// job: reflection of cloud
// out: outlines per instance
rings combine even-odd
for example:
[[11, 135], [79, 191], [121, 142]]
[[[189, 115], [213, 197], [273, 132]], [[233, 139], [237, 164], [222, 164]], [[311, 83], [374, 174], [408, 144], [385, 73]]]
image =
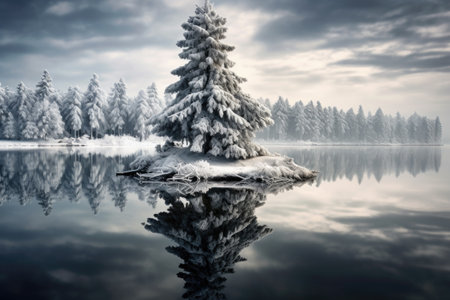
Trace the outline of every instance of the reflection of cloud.
[[[313, 233], [305, 231], [276, 231], [276, 233], [258, 243], [258, 255], [264, 260], [274, 261], [274, 266], [266, 266], [256, 270], [237, 267], [237, 271], [242, 277], [236, 280], [231, 276], [229, 280], [230, 298], [237, 299], [251, 298], [256, 299], [407, 299], [411, 298], [426, 299], [439, 299], [440, 295], [447, 295], [450, 291], [449, 285], [450, 275], [448, 269], [449, 241], [439, 237], [433, 237], [432, 233], [423, 238], [419, 237], [410, 238], [399, 235], [397, 240], [391, 241], [381, 239], [331, 233]], [[423, 247], [430, 248], [431, 256], [415, 254]], [[238, 292], [244, 289], [248, 292], [244, 297]], [[438, 249], [433, 249], [437, 245]]]
[[[53, 226], [49, 233], [22, 228], [3, 227], [0, 231], [0, 267], [2, 271], [0, 278], [0, 287], [2, 291], [2, 298], [8, 299], [128, 299], [132, 293], [134, 299], [156, 299], [164, 295], [168, 299], [177, 299], [180, 292], [172, 273], [176, 271], [176, 265], [169, 257], [160, 254], [167, 241], [156, 237], [134, 235], [129, 232], [118, 234], [108, 234], [103, 232], [87, 233], [83, 227], [66, 227], [64, 223], [59, 223]], [[1, 243], [7, 239], [9, 243]], [[67, 235], [72, 238], [67, 240]]]

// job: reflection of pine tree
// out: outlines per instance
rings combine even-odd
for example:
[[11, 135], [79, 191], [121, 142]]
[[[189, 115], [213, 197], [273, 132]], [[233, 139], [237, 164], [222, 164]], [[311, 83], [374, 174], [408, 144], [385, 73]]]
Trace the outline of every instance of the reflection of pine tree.
[[205, 193], [197, 193], [186, 196], [187, 205], [180, 201], [180, 197], [167, 193], [160, 194], [171, 205], [167, 212], [162, 212], [147, 220], [146, 229], [150, 231], [160, 233], [174, 240], [179, 246], [167, 247], [168, 251], [180, 257], [184, 261], [179, 267], [184, 270], [177, 275], [184, 279], [186, 291], [182, 297], [192, 299], [224, 299], [225, 295], [221, 291], [224, 287], [224, 274], [233, 273], [233, 265], [237, 262], [245, 260], [239, 254], [243, 248], [247, 247], [253, 242], [269, 233], [272, 229], [259, 225], [254, 214], [255, 208], [261, 205], [265, 199], [265, 195], [251, 190], [227, 189], [213, 188]]
[[382, 177], [387, 174], [394, 174], [397, 178], [401, 173], [407, 172], [414, 175], [432, 170], [438, 171], [441, 163], [441, 148], [416, 147], [358, 148], [360, 149], [336, 148], [331, 149], [325, 147], [312, 150], [308, 149], [289, 151], [283, 154], [293, 158], [296, 163], [321, 172], [316, 180], [318, 186], [323, 181], [334, 181], [345, 176], [351, 181], [356, 174], [359, 183], [361, 183], [365, 174], [369, 178], [373, 175], [377, 181], [381, 181]]
[[[117, 206], [123, 212], [127, 200], [126, 195], [126, 188], [125, 182], [126, 178], [119, 176], [111, 176], [109, 183], [109, 190], [110, 194], [116, 208]], [[115, 174], [116, 172], [124, 170], [124, 166], [119, 160], [114, 163], [113, 167], [113, 171], [109, 172], [111, 174]]]
[[76, 154], [72, 154], [66, 157], [66, 171], [63, 178], [64, 182], [64, 188], [65, 196], [68, 197], [69, 201], [74, 202], [79, 202], [82, 196], [83, 191], [82, 189], [83, 169], [82, 164], [78, 155]]
[[9, 183], [7, 169], [4, 164], [4, 160], [2, 155], [0, 158], [0, 206], [2, 206], [6, 201], [7, 203], [7, 197], [8, 181]]
[[99, 206], [103, 197], [104, 183], [104, 179], [106, 172], [106, 168], [107, 164], [106, 159], [103, 155], [91, 154], [90, 153], [87, 174], [84, 175], [84, 184], [85, 192], [92, 210], [93, 210], [94, 214], [97, 214]]
[[30, 154], [32, 159], [38, 163], [34, 171], [33, 178], [33, 184], [38, 202], [43, 208], [45, 215], [49, 215], [52, 209], [53, 205], [57, 198], [56, 195], [61, 185], [61, 181], [65, 170], [65, 162], [62, 155], [58, 153], [48, 151], [30, 152]]

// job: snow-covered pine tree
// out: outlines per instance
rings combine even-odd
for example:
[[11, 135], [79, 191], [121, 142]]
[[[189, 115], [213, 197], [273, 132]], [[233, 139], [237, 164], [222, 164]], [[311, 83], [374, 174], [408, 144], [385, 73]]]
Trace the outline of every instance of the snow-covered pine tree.
[[63, 103], [63, 107], [62, 111], [63, 118], [65, 125], [66, 130], [70, 133], [75, 137], [79, 137], [79, 134], [82, 128], [82, 102], [83, 96], [78, 87], [73, 88], [69, 87], [68, 91], [64, 98]]
[[347, 127], [348, 130], [346, 131], [345, 138], [348, 141], [356, 141], [358, 138], [358, 128], [357, 123], [356, 116], [352, 108], [350, 108], [347, 112], [345, 116]]
[[434, 129], [433, 130], [434, 124], [429, 119], [425, 117], [421, 117], [419, 121], [418, 140], [421, 143], [429, 143], [433, 141]]
[[105, 117], [106, 103], [103, 90], [100, 87], [100, 86], [97, 74], [93, 74], [84, 97], [83, 106], [84, 122], [83, 122], [87, 132], [91, 138], [95, 137], [97, 138], [99, 134], [103, 134], [107, 129], [107, 122]]
[[358, 109], [358, 112], [356, 116], [357, 129], [358, 135], [357, 139], [361, 142], [364, 142], [366, 138], [366, 134], [367, 124], [366, 118], [362, 107], [361, 104]]
[[334, 130], [334, 120], [333, 111], [331, 107], [328, 107], [324, 109], [323, 114], [323, 122], [324, 124], [323, 133], [322, 133], [325, 140], [330, 140], [333, 138]]
[[441, 143], [442, 133], [442, 125], [438, 116], [435, 120], [434, 131], [434, 142], [437, 143]]
[[416, 113], [415, 113], [409, 117], [407, 123], [408, 134], [409, 140], [412, 144], [413, 143], [419, 142], [418, 138], [419, 132], [419, 128], [420, 116]]
[[31, 91], [27, 88], [23, 82], [20, 82], [17, 87], [16, 93], [13, 100], [10, 105], [10, 110], [13, 114], [16, 121], [16, 126], [17, 132], [16, 137], [20, 139], [32, 139], [36, 138], [37, 132], [36, 126], [32, 117], [34, 98]]
[[333, 107], [333, 113], [334, 127], [333, 125], [334, 131], [334, 140], [338, 141], [342, 141], [344, 137], [346, 128], [345, 118], [345, 114], [341, 113], [336, 107]]
[[407, 125], [405, 119], [397, 112], [395, 120], [395, 127], [394, 131], [395, 141], [398, 143], [406, 143], [408, 140], [408, 136]]
[[52, 80], [48, 71], [44, 70], [40, 81], [37, 83], [36, 88], [35, 94], [36, 100], [41, 102], [45, 99], [51, 100], [50, 99], [50, 97], [54, 95], [56, 92], [53, 86], [52, 81]]
[[4, 126], [2, 126], [2, 136], [7, 139], [16, 139], [17, 137], [17, 132], [16, 123], [14, 117], [11, 112], [8, 112], [7, 117], [6, 115]]
[[369, 111], [367, 116], [366, 123], [366, 141], [370, 143], [374, 143], [378, 142], [377, 140], [376, 133], [374, 129], [374, 117], [370, 111]]
[[322, 105], [320, 101], [317, 101], [316, 106], [316, 110], [317, 124], [319, 132], [318, 137], [320, 139], [324, 139], [325, 137], [325, 131], [326, 123], [325, 114], [325, 110]]
[[55, 101], [56, 102], [51, 102], [48, 109], [48, 115], [51, 121], [49, 127], [48, 125], [49, 132], [48, 130], [47, 136], [51, 138], [59, 138], [63, 136], [64, 132], [64, 123], [60, 112], [60, 108], [57, 102]]
[[4, 137], [3, 132], [4, 134], [4, 130], [8, 116], [9, 111], [8, 108], [8, 102], [6, 90], [1, 86], [1, 82], [0, 84], [0, 138], [2, 138]]
[[273, 105], [272, 110], [272, 115], [274, 122], [271, 135], [272, 139], [282, 139], [280, 140], [286, 139], [287, 135], [288, 124], [289, 112], [289, 104], [281, 97], [279, 97], [278, 101]]
[[138, 95], [135, 101], [135, 105], [134, 110], [133, 119], [135, 123], [134, 128], [135, 135], [139, 137], [141, 141], [147, 138], [151, 130], [149, 125], [147, 125], [148, 120], [151, 116], [151, 109], [148, 103], [147, 94], [141, 90]]
[[163, 107], [169, 106], [170, 104], [174, 99], [170, 93], [164, 93], [164, 105]]
[[312, 101], [310, 101], [305, 107], [304, 112], [306, 120], [306, 123], [304, 135], [306, 139], [313, 141], [317, 141], [319, 138], [320, 133], [319, 130], [319, 122], [317, 112], [315, 107]]
[[51, 97], [55, 97], [56, 93], [53, 87], [51, 78], [47, 70], [44, 71], [40, 81], [36, 86], [35, 97], [35, 102], [33, 108], [33, 117], [37, 130], [36, 138], [41, 139], [46, 139], [50, 137], [55, 138], [60, 137], [64, 130], [64, 126], [57, 101], [51, 101]]
[[235, 64], [227, 58], [227, 53], [235, 48], [221, 42], [225, 37], [226, 29], [225, 25], [226, 19], [219, 16], [214, 10], [210, 2], [206, 0], [204, 6], [195, 8], [195, 16], [189, 17], [187, 22], [182, 24], [185, 39], [178, 42], [177, 46], [183, 49], [179, 56], [190, 61], [186, 64], [176, 69], [171, 73], [180, 77], [178, 81], [166, 88], [166, 93], [176, 93], [176, 97], [169, 107], [156, 116], [151, 118], [150, 123], [155, 126], [153, 132], [158, 135], [168, 137], [170, 141], [184, 141], [189, 143], [191, 151], [238, 159], [266, 154], [265, 150], [251, 141], [255, 131], [271, 124], [270, 113], [265, 107], [258, 103], [242, 92], [240, 84], [246, 80], [238, 76], [229, 69]]
[[[256, 138], [258, 139], [262, 139], [266, 140], [270, 139], [271, 135], [271, 131], [273, 126], [268, 126], [264, 128], [256, 133]], [[269, 99], [258, 98], [257, 101], [263, 105], [270, 111], [271, 111], [271, 104]]]
[[297, 101], [294, 105], [292, 109], [293, 113], [292, 113], [294, 118], [293, 122], [294, 130], [294, 140], [299, 140], [303, 139], [303, 137], [305, 130], [305, 123], [304, 106], [302, 102], [303, 101]]
[[386, 121], [386, 141], [390, 142], [388, 143], [393, 143], [395, 140], [395, 118], [394, 118], [390, 115], [385, 115]]
[[381, 109], [382, 108], [378, 108], [373, 118], [373, 126], [376, 136], [377, 142], [385, 142], [386, 140], [386, 134], [387, 130], [386, 125], [386, 120], [384, 114]]
[[151, 111], [151, 115], [155, 115], [159, 113], [163, 109], [164, 105], [162, 101], [159, 97], [157, 89], [155, 83], [153, 82], [147, 89], [147, 96], [149, 107]]
[[108, 100], [109, 106], [109, 120], [110, 128], [113, 134], [118, 135], [122, 135], [126, 123], [128, 118], [128, 111], [127, 109], [129, 100], [126, 94], [126, 85], [121, 78], [118, 83], [115, 83], [112, 89]]

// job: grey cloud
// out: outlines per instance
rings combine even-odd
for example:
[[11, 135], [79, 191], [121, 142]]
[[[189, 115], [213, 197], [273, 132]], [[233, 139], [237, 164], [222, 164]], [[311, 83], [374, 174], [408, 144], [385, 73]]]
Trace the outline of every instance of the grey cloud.
[[353, 0], [335, 1], [322, 1], [306, 0], [302, 1], [290, 0], [281, 1], [269, 0], [257, 1], [242, 1], [242, 5], [281, 15], [279, 17], [263, 25], [255, 37], [269, 43], [275, 41], [315, 39], [321, 39], [327, 37], [324, 35], [340, 30], [347, 29], [350, 36], [342, 36], [346, 38], [351, 38], [352, 30], [358, 29], [357, 26], [388, 22], [387, 32], [392, 36], [400, 37], [414, 35], [414, 31], [408, 30], [411, 26], [427, 26], [443, 24], [449, 21], [450, 16], [434, 16], [432, 15], [450, 11], [450, 4], [446, 1], [424, 1], [420, 0], [410, 1], [392, 1], [386, 0], [364, 1]]
[[[341, 1], [289, 0], [282, 1], [268, 0], [257, 1], [253, 0], [243, 2], [239, 5], [255, 8], [265, 12], [271, 12], [277, 17], [261, 26], [252, 39], [261, 43], [266, 51], [264, 55], [273, 55], [282, 52], [287, 53], [295, 51], [302, 51], [302, 42], [312, 46], [308, 46], [308, 50], [317, 49], [350, 49], [354, 50], [359, 47], [375, 47], [382, 46], [392, 42], [396, 43], [385, 52], [379, 55], [371, 54], [367, 56], [355, 51], [352, 58], [338, 63], [349, 65], [372, 65], [392, 70], [405, 67], [404, 73], [410, 72], [410, 69], [425, 70], [441, 70], [448, 65], [449, 52], [441, 49], [449, 49], [450, 37], [447, 32], [450, 28], [450, 2], [444, 0], [430, 1], [417, 0], [409, 1], [376, 0], [370, 1], [346, 0]], [[389, 55], [389, 51], [409, 49], [414, 53], [405, 57]], [[442, 50], [438, 57], [430, 58], [425, 58], [427, 52]]]
[[[88, 48], [94, 43], [95, 49], [118, 49], [137, 48], [154, 44], [167, 46], [175, 42], [164, 34], [157, 34], [164, 30], [164, 23], [160, 20], [170, 20], [176, 17], [178, 10], [169, 7], [162, 1], [137, 1], [127, 2], [126, 6], [117, 7], [113, 1], [72, 1], [74, 9], [66, 11], [63, 15], [52, 14], [47, 11], [55, 2], [50, 0], [30, 1], [1, 1], [0, 6], [0, 43], [1, 55], [22, 55], [24, 51], [15, 51], [19, 42], [27, 52], [33, 52], [41, 54], [60, 55], [66, 55], [70, 52]], [[78, 47], [72, 48], [64, 48], [49, 44], [48, 39], [59, 41], [63, 46], [65, 42], [78, 41]], [[101, 42], [96, 44], [89, 39], [101, 39]]]
[[403, 72], [404, 73], [412, 73], [432, 70], [433, 71], [450, 72], [450, 52], [428, 52], [426, 53], [415, 53], [408, 55], [400, 56], [402, 55], [374, 54], [367, 53], [365, 54], [357, 54], [354, 58], [337, 61], [336, 64], [342, 65], [361, 66], [375, 66], [380, 68]]

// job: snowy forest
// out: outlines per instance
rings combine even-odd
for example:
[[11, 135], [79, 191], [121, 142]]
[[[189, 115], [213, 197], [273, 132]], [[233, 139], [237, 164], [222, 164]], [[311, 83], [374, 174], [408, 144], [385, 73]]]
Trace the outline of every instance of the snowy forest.
[[151, 84], [145, 91], [141, 90], [136, 97], [128, 97], [126, 85], [122, 79], [115, 83], [108, 96], [101, 87], [98, 77], [95, 73], [90, 80], [86, 91], [82, 92], [78, 87], [69, 87], [66, 93], [61, 93], [54, 88], [48, 71], [44, 71], [41, 79], [37, 84], [35, 90], [27, 88], [23, 82], [19, 83], [15, 92], [0, 86], [0, 139], [32, 140], [43, 140], [51, 138], [76, 137], [86, 134], [93, 138], [101, 137], [106, 134], [117, 135], [129, 135], [138, 137], [142, 140], [149, 136], [151, 128], [147, 123], [149, 118], [162, 110], [166, 102], [171, 99], [169, 94], [163, 101], [159, 96], [155, 84]]
[[366, 116], [363, 109], [360, 105], [357, 113], [351, 108], [346, 112], [335, 107], [323, 107], [319, 101], [315, 104], [311, 101], [305, 105], [300, 100], [291, 106], [286, 98], [279, 97], [278, 101], [272, 106], [269, 99], [259, 99], [271, 112], [274, 124], [257, 133], [257, 138], [265, 140], [280, 140], [326, 142], [377, 143], [422, 144], [441, 144], [442, 127], [439, 117], [433, 120], [415, 113], [406, 119], [399, 112], [394, 116], [384, 114], [380, 107], [373, 116], [370, 111]]
[[[71, 87], [64, 93], [55, 89], [48, 71], [44, 71], [41, 79], [34, 90], [26, 87], [21, 81], [14, 92], [0, 85], [0, 139], [19, 140], [42, 140], [54, 138], [88, 136], [92, 138], [102, 137], [106, 134], [117, 135], [131, 135], [143, 140], [151, 134], [152, 126], [148, 121], [164, 109], [172, 100], [172, 96], [167, 93], [161, 98], [154, 83], [145, 90], [141, 90], [136, 97], [127, 96], [127, 86], [121, 78], [113, 87], [108, 95], [103, 89], [96, 74], [90, 79], [87, 90], [83, 92], [77, 87]], [[424, 144], [441, 144], [442, 127], [439, 117], [433, 120], [415, 113], [407, 118], [398, 113], [394, 116], [384, 114], [380, 107], [372, 116], [370, 112], [366, 115], [361, 105], [356, 113], [351, 108], [346, 112], [335, 107], [322, 107], [321, 102], [303, 104], [301, 100], [291, 106], [287, 100], [280, 97], [276, 103], [272, 105], [269, 99], [259, 99], [271, 112], [274, 124], [259, 131], [256, 135], [259, 140], [279, 140], [325, 142], [377, 143]]]

